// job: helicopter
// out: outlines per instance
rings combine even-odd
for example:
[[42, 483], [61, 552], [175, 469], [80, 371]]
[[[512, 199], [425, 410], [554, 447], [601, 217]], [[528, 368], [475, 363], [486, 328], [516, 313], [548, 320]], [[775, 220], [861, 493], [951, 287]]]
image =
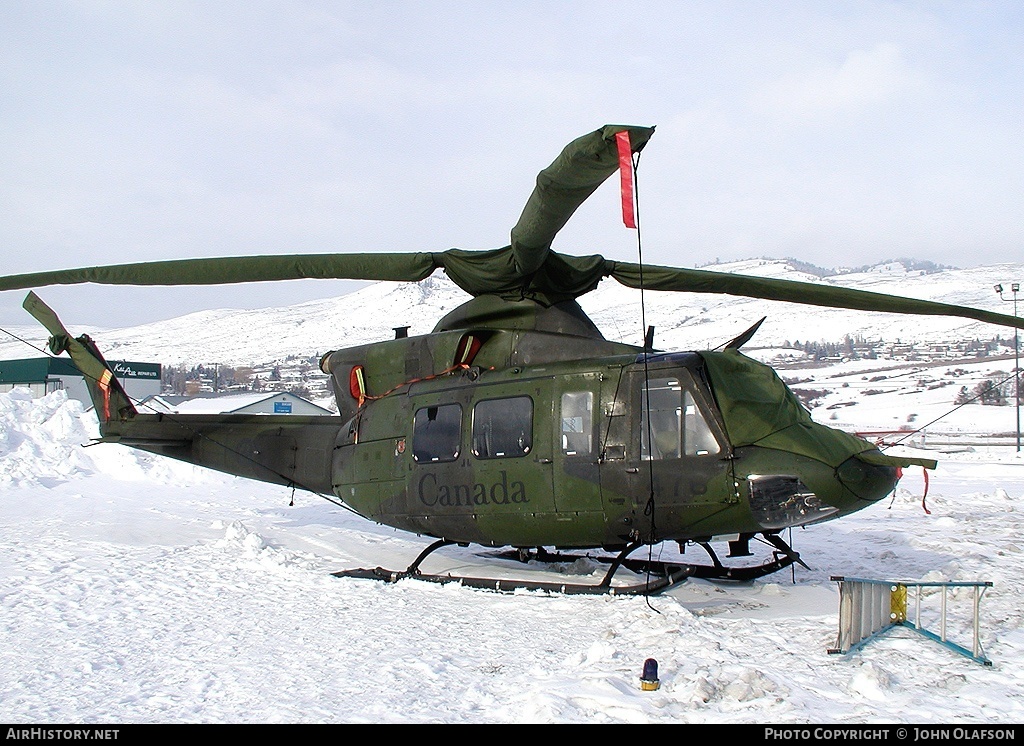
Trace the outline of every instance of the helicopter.
[[[538, 179], [507, 246], [485, 251], [287, 255], [187, 259], [58, 270], [0, 277], [0, 292], [59, 284], [200, 285], [311, 278], [419, 282], [440, 269], [472, 298], [440, 319], [430, 333], [414, 337], [397, 328], [395, 338], [328, 352], [319, 361], [336, 398], [337, 415], [188, 415], [142, 412], [126, 393], [90, 336], [74, 337], [34, 291], [22, 305], [49, 331], [52, 354], [68, 353], [85, 378], [100, 426], [98, 442], [120, 444], [235, 475], [319, 494], [372, 521], [435, 540], [405, 569], [353, 568], [335, 575], [389, 581], [411, 578], [505, 591], [523, 588], [574, 593], [652, 594], [675, 586], [690, 577], [748, 581], [803, 562], [782, 532], [840, 518], [870, 506], [893, 492], [906, 466], [936, 467], [933, 459], [885, 454], [874, 443], [816, 422], [772, 368], [740, 352], [761, 322], [716, 350], [666, 351], [654, 349], [652, 329], [641, 346], [607, 340], [576, 301], [607, 277], [640, 290], [727, 294], [804, 304], [891, 313], [944, 315], [1024, 328], [1020, 319], [979, 309], [817, 284], [569, 255], [551, 249], [556, 235], [582, 203], [612, 174], [620, 172], [625, 223], [633, 228], [632, 165], [655, 131], [653, 127], [607, 125], [570, 142]], [[419, 566], [433, 551], [452, 545], [498, 548], [520, 561], [561, 562], [599, 551], [608, 571], [598, 583], [567, 583], [423, 573]], [[655, 561], [650, 549], [665, 542], [706, 550], [708, 563]], [[760, 564], [742, 566], [754, 540], [770, 547], [771, 556]], [[627, 586], [611, 582], [620, 566], [648, 576]], [[711, 545], [728, 542], [724, 559]], [[631, 557], [647, 546], [648, 560]]]

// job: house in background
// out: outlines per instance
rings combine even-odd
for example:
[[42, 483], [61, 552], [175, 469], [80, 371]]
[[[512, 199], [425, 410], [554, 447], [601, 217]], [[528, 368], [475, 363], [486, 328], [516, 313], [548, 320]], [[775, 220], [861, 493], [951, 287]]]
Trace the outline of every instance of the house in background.
[[[58, 390], [65, 390], [69, 397], [83, 402], [86, 407], [91, 407], [91, 402], [83, 375], [67, 358], [41, 357], [28, 359], [0, 360], [0, 392], [10, 391], [15, 388], [24, 387], [31, 390], [33, 397], [38, 398]], [[160, 363], [117, 361], [107, 361], [130, 398], [137, 401], [160, 393], [162, 368]]]
[[136, 408], [142, 413], [195, 414], [285, 414], [330, 416], [335, 413], [319, 406], [293, 393], [292, 392], [258, 392], [235, 394], [196, 396], [192, 397], [165, 395], [153, 396], [139, 404]]

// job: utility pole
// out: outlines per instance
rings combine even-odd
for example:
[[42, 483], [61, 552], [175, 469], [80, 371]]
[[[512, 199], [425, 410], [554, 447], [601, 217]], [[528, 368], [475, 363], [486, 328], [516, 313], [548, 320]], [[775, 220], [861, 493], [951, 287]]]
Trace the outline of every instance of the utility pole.
[[[1016, 449], [1018, 453], [1021, 451], [1021, 438], [1020, 409], [1021, 403], [1020, 388], [1019, 335], [1018, 330], [1015, 326], [1014, 340], [1015, 356], [1015, 367], [1014, 371], [1015, 387], [1016, 419]], [[1015, 320], [1017, 317], [1017, 298], [1021, 283], [1015, 282], [1010, 284], [1010, 291], [1012, 294], [1012, 299], [1003, 297], [1004, 288], [1002, 284], [995, 285], [994, 288], [1001, 300], [1013, 303]]]

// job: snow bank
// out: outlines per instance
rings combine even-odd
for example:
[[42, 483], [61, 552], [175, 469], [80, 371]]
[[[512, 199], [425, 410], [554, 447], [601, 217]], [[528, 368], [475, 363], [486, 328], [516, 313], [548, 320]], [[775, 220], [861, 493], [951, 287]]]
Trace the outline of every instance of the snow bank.
[[37, 485], [46, 487], [82, 475], [95, 474], [109, 476], [118, 480], [205, 481], [219, 476], [207, 470], [115, 445], [98, 445], [91, 442], [99, 436], [98, 423], [93, 413], [85, 410], [82, 403], [68, 397], [65, 391], [56, 391], [41, 398], [33, 398], [28, 388], [17, 388], [9, 392], [0, 393], [0, 487]]
[[82, 403], [69, 399], [64, 391], [57, 391], [35, 400], [27, 388], [19, 388], [7, 393], [0, 394], [0, 485], [14, 485], [44, 484], [48, 481], [68, 479], [77, 474], [96, 472], [96, 466], [80, 445], [99, 435], [94, 417], [84, 415]]

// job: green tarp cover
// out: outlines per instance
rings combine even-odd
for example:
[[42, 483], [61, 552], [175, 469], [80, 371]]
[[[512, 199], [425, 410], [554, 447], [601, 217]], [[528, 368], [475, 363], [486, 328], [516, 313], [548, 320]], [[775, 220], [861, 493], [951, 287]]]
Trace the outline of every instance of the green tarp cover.
[[516, 225], [511, 232], [511, 245], [515, 270], [522, 278], [540, 269], [547, 257], [547, 253], [557, 233], [577, 209], [608, 177], [619, 169], [619, 157], [615, 139], [618, 132], [628, 131], [632, 152], [639, 152], [653, 135], [654, 128], [619, 125], [608, 125], [575, 140], [565, 147], [553, 163], [538, 175], [535, 187]]
[[814, 422], [807, 411], [771, 368], [751, 359], [734, 349], [721, 352], [702, 352], [715, 397], [722, 413], [729, 439], [735, 447], [754, 445], [800, 454], [827, 464], [835, 468], [854, 455], [869, 463], [896, 466], [922, 465], [934, 468], [934, 460], [888, 456], [878, 452], [874, 445], [858, 437]]
[[988, 323], [1013, 327], [1024, 328], [1024, 319], [974, 308], [840, 287], [824, 283], [812, 283], [691, 269], [646, 265], [641, 268], [638, 264], [608, 261], [606, 265], [606, 273], [626, 286], [651, 290], [724, 294], [836, 308], [906, 314], [935, 315], [969, 318]]

